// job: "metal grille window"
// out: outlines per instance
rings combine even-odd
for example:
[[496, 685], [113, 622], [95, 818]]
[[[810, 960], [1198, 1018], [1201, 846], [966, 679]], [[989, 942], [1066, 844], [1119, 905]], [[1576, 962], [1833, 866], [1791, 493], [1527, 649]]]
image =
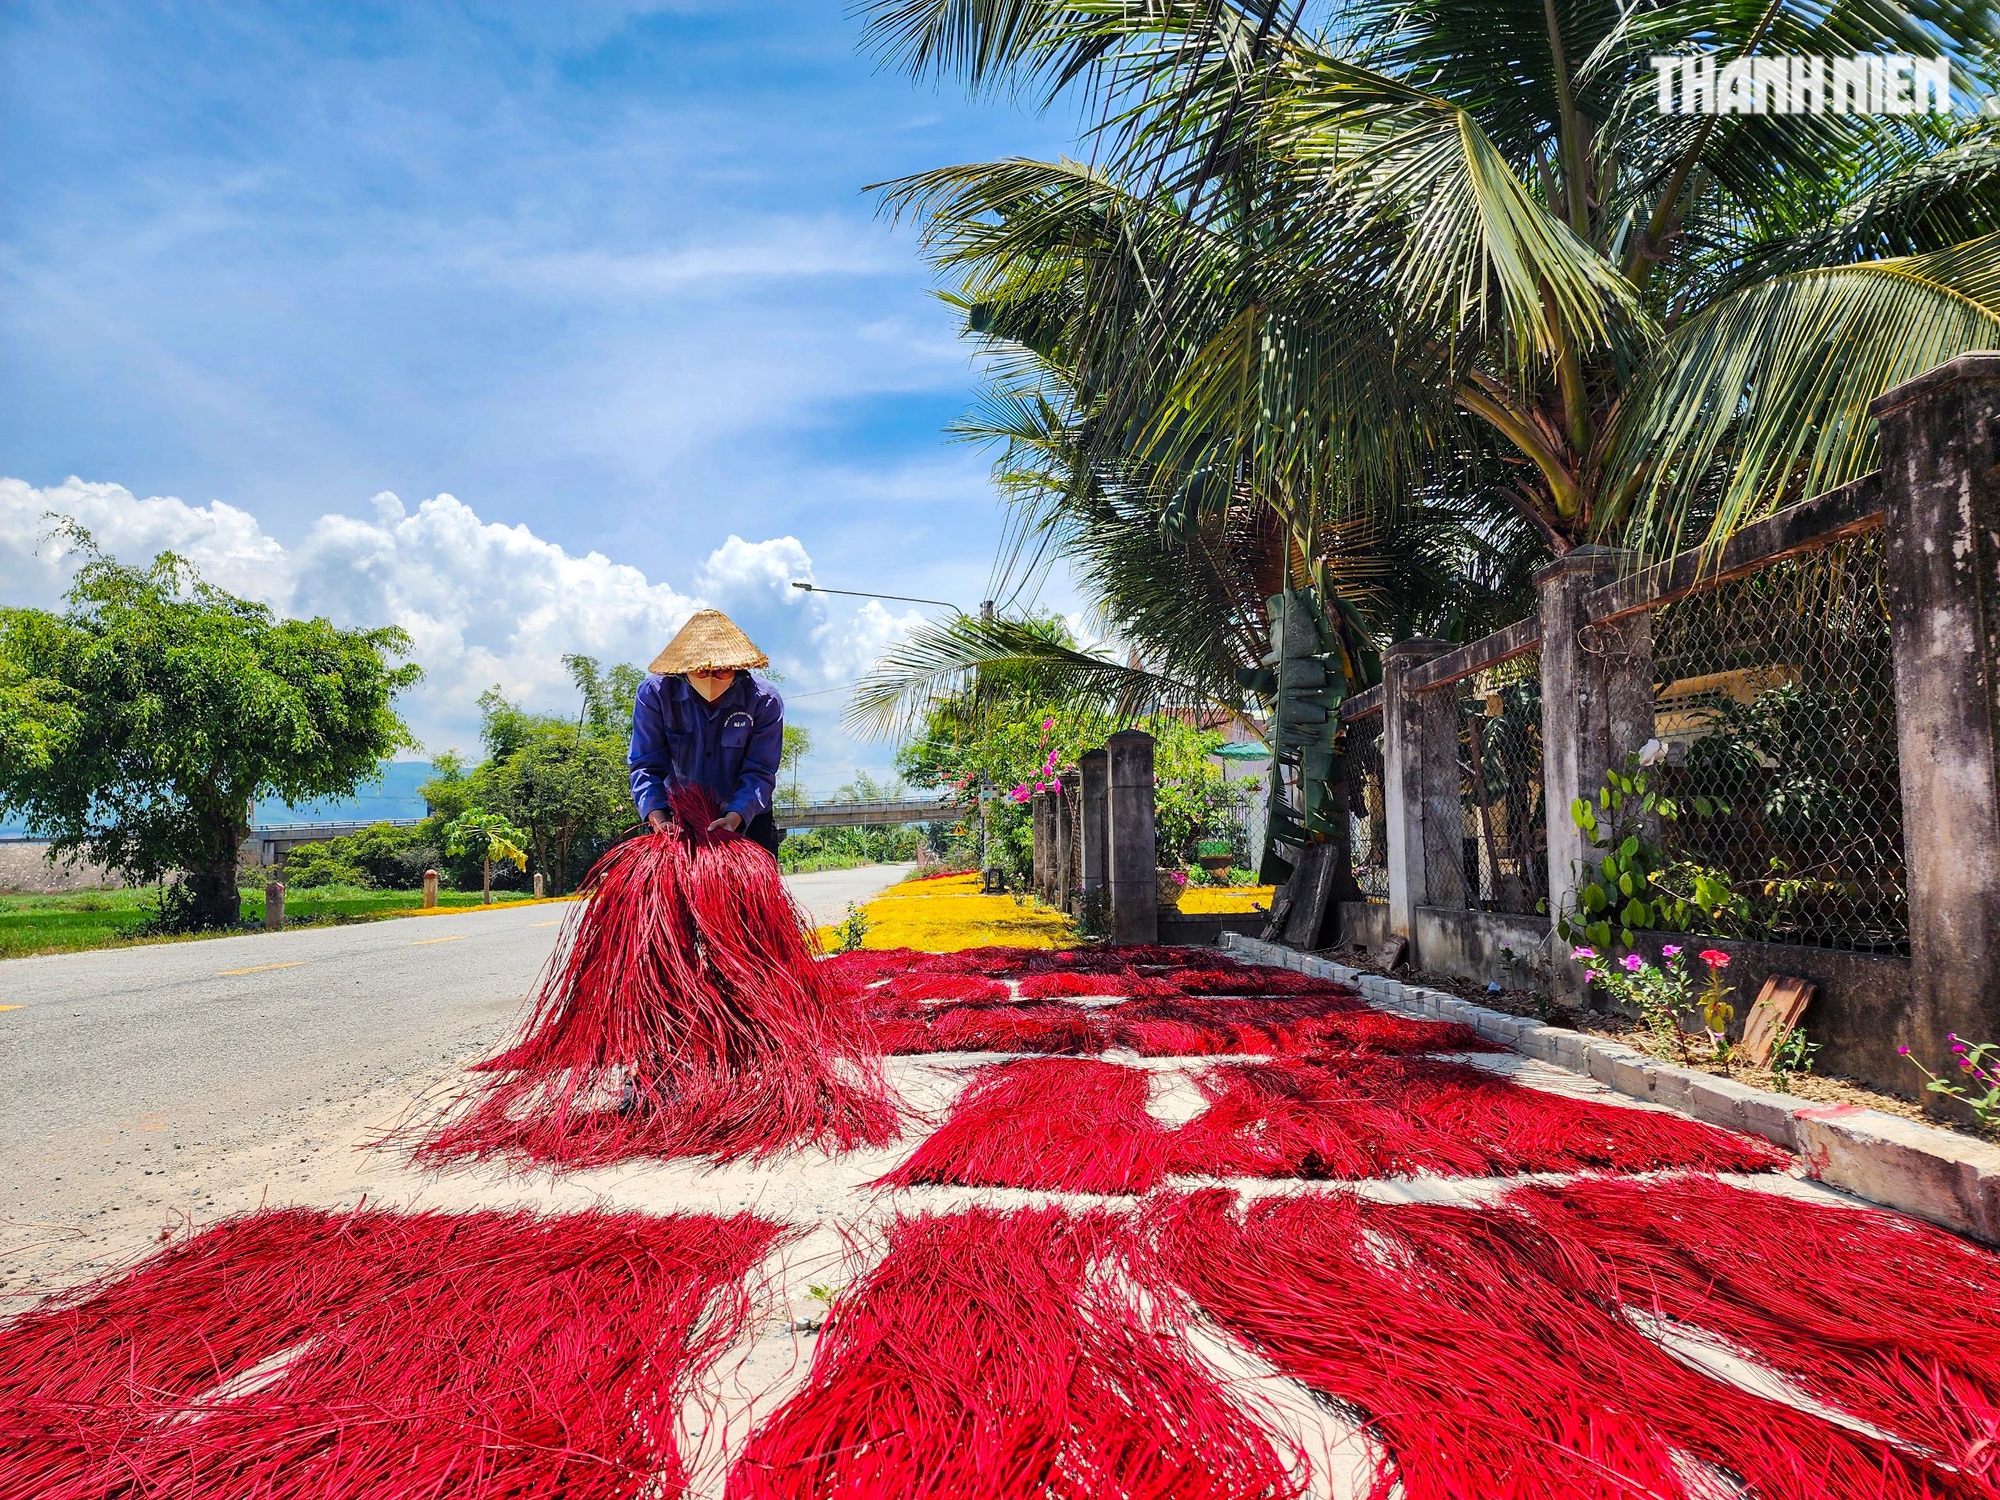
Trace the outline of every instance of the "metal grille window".
[[1425, 754], [1456, 760], [1457, 806], [1425, 807], [1425, 873], [1428, 905], [1519, 914], [1532, 913], [1548, 891], [1539, 650], [1532, 650], [1425, 693], [1422, 703]]
[[1386, 902], [1388, 897], [1386, 792], [1384, 777], [1382, 714], [1378, 711], [1349, 722], [1346, 731], [1346, 774], [1350, 811], [1351, 858], [1353, 877], [1367, 901]]
[[1664, 607], [1653, 615], [1655, 734], [1669, 749], [1654, 784], [1679, 802], [1683, 815], [1661, 827], [1668, 889], [1693, 895], [1698, 877], [1707, 879], [1708, 929], [1722, 935], [1864, 952], [1908, 952], [1908, 918], [1892, 660], [1883, 581], [1883, 544], [1878, 532], [1772, 566]]

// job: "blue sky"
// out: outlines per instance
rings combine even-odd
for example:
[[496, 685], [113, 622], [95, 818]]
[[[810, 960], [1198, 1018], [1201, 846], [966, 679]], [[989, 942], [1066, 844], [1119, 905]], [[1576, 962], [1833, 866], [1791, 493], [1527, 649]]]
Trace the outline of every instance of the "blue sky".
[[838, 735], [838, 691], [910, 618], [905, 608], [803, 599], [788, 578], [977, 603], [1000, 525], [980, 454], [945, 442], [939, 429], [968, 403], [976, 373], [917, 259], [914, 234], [882, 224], [862, 185], [947, 162], [1064, 150], [1070, 123], [878, 71], [839, 4], [10, 5], [0, 17], [0, 598], [50, 604], [68, 565], [37, 537], [41, 511], [77, 513], [121, 556], [169, 545], [192, 554], [219, 581], [295, 612], [410, 625], [431, 678], [408, 708], [429, 749], [471, 745], [472, 697], [491, 680], [550, 708], [567, 704], [556, 656], [568, 649], [643, 661], [697, 599], [732, 610], [771, 653], [826, 751], [808, 777], [825, 788], [889, 752]]

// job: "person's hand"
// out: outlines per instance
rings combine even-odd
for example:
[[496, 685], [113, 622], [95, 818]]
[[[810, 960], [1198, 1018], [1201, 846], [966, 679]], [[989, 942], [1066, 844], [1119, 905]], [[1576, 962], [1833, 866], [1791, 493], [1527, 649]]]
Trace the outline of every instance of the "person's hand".
[[713, 833], [720, 829], [734, 832], [740, 829], [743, 821], [740, 815], [734, 811], [730, 811], [712, 822], [708, 827], [708, 832]]
[[670, 819], [666, 811], [656, 808], [647, 815], [647, 821], [652, 830], [656, 832], [663, 832], [669, 827]]

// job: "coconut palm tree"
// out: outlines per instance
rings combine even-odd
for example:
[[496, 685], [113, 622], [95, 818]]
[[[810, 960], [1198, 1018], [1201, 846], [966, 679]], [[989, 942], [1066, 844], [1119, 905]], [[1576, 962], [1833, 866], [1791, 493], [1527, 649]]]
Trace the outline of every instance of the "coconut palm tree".
[[1656, 548], [1721, 536], [1763, 511], [1861, 474], [1875, 463], [1871, 397], [1949, 356], [2000, 343], [2000, 145], [1991, 123], [1914, 115], [1661, 114], [1652, 56], [1696, 46], [1754, 54], [1945, 53], [1961, 90], [1985, 80], [1994, 13], [1944, 0], [1635, 0], [1353, 0], [874, 0], [869, 40], [915, 72], [1055, 94], [1088, 90], [1095, 165], [1012, 161], [946, 169], [892, 186], [892, 205], [917, 213], [976, 335], [1037, 354], [1076, 380], [1083, 467], [1139, 476], [1169, 529], [1254, 496], [1300, 535], [1458, 488], [1504, 502], [1555, 553], [1593, 539]]

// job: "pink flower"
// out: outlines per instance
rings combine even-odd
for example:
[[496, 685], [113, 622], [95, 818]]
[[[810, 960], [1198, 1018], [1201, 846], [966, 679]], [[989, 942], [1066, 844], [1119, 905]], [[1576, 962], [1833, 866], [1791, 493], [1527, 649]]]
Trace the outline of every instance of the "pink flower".
[[1593, 959], [1598, 956], [1594, 948], [1579, 946], [1572, 949], [1571, 957], [1578, 960], [1587, 959]]
[[1719, 969], [1727, 967], [1731, 961], [1728, 954], [1719, 950], [1709, 949], [1701, 951], [1700, 956], [1704, 962], [1713, 968]]
[[1024, 803], [1031, 799], [1032, 793], [1029, 787], [1024, 784], [1016, 786], [1009, 794], [1010, 799], [1018, 803]]
[[1055, 721], [1052, 717], [1045, 720], [1042, 727], [1044, 732], [1052, 731], [1055, 725]]
[[1586, 971], [1586, 980], [1593, 983], [1602, 981], [1605, 976], [1601, 971], [1594, 969], [1590, 969]]
[[1663, 959], [1670, 959], [1677, 956], [1683, 951], [1680, 946], [1668, 944], [1663, 946], [1661, 951]]
[[1623, 967], [1630, 973], [1636, 973], [1645, 967], [1644, 961], [1636, 954], [1628, 954], [1621, 961]]

